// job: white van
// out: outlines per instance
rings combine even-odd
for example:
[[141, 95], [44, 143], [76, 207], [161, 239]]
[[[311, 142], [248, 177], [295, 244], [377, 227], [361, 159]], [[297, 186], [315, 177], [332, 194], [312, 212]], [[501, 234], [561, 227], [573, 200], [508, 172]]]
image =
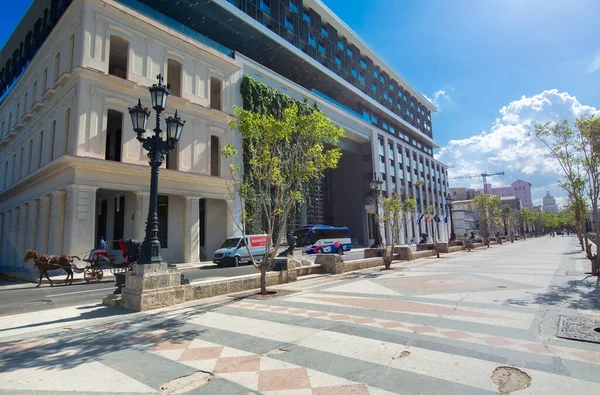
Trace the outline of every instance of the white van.
[[[251, 261], [246, 244], [247, 242], [253, 257], [258, 260], [264, 257], [268, 237], [265, 233], [258, 235], [246, 235], [245, 240], [242, 236], [228, 238], [217, 251], [214, 252], [213, 257], [213, 263], [220, 265], [232, 265], [237, 266], [242, 262], [247, 262]], [[272, 244], [271, 242], [270, 251], [273, 252]]]

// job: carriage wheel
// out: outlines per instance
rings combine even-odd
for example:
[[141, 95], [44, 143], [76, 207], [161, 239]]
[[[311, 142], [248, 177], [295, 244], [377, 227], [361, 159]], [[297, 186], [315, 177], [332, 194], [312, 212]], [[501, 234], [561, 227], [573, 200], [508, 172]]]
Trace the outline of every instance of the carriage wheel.
[[85, 269], [84, 274], [84, 278], [87, 283], [95, 283], [101, 281], [103, 277], [103, 271], [102, 269], [98, 267], [93, 266]]

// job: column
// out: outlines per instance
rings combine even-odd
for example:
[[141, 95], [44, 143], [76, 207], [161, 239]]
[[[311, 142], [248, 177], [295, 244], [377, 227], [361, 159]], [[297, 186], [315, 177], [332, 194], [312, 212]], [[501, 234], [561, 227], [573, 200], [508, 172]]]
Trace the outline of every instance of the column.
[[37, 224], [38, 220], [39, 200], [35, 199], [29, 203], [28, 217], [27, 221], [26, 232], [26, 249], [36, 249]]
[[199, 216], [199, 197], [191, 197], [188, 196], [184, 197], [185, 211], [183, 227], [184, 249], [184, 262], [198, 262], [200, 258], [199, 244], [200, 240]]
[[19, 207], [19, 215], [17, 227], [17, 243], [16, 254], [17, 262], [22, 261], [25, 254], [25, 250], [30, 247], [26, 247], [26, 231], [28, 219], [28, 205], [27, 203]]
[[11, 218], [9, 230], [9, 239], [7, 253], [8, 266], [12, 268], [15, 264], [16, 239], [16, 227], [18, 215], [18, 209], [14, 207], [11, 211]]
[[64, 190], [53, 191], [51, 195], [50, 208], [50, 230], [48, 240], [48, 253], [52, 255], [59, 255], [63, 254], [64, 227], [65, 223], [65, 207], [66, 191]]
[[[97, 187], [91, 186], [73, 184], [68, 186], [64, 195], [64, 208], [62, 212], [64, 215], [64, 236], [61, 249], [64, 254], [81, 256], [95, 247], [95, 215], [96, 193]], [[57, 204], [60, 204], [60, 198], [57, 197]], [[59, 246], [60, 239], [54, 242]], [[60, 219], [56, 226], [60, 226]], [[56, 210], [61, 210], [58, 206]]]
[[39, 198], [39, 211], [38, 216], [36, 237], [35, 250], [45, 255], [48, 251], [48, 244], [50, 228], [50, 195], [44, 195]]
[[136, 240], [143, 241], [145, 237], [145, 229], [148, 211], [149, 203], [149, 192], [135, 192], [135, 214], [134, 221], [133, 238]]
[[2, 232], [2, 243], [0, 252], [2, 260], [2, 265], [6, 268], [9, 264], [9, 254], [8, 254], [10, 242], [10, 227], [12, 211], [8, 210], [4, 212], [4, 216]]
[[5, 231], [4, 227], [5, 221], [5, 217], [6, 213], [2, 212], [4, 213], [0, 213], [0, 269], [4, 263], [4, 258], [3, 254], [4, 248], [4, 241], [7, 236], [7, 234]]

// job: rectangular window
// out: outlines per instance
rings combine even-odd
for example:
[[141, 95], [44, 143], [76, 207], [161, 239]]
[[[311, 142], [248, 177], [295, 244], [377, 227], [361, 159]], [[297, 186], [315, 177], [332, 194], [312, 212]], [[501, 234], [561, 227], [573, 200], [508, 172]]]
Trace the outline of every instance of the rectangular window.
[[220, 142], [218, 136], [211, 136], [210, 142], [211, 168], [211, 176], [220, 176]]
[[324, 54], [326, 54], [326, 50], [324, 46], [320, 44], [319, 45], [318, 47], [320, 52]]
[[371, 87], [373, 91], [377, 91], [377, 88], [375, 84], [374, 85], [373, 83]]
[[344, 50], [344, 44], [340, 41], [338, 41], [338, 45], [337, 43], [339, 49]]
[[321, 32], [324, 37], [328, 38], [328, 31], [324, 28], [326, 27], [321, 27]]
[[303, 18], [306, 22], [310, 24], [311, 22], [311, 18], [309, 14], [305, 11], [303, 14]]
[[353, 69], [352, 68], [351, 73], [354, 77], [357, 77], [357, 73], [355, 69]]
[[125, 196], [117, 196], [115, 199], [114, 215], [113, 232], [113, 240], [114, 240], [112, 248], [115, 249], [119, 249], [119, 244], [117, 240], [124, 238], [125, 213]]
[[308, 41], [309, 45], [310, 45], [314, 47], [316, 46], [316, 42], [315, 40], [309, 32], [308, 37]]
[[335, 58], [335, 63], [341, 66], [342, 64], [341, 60], [337, 55]]
[[181, 97], [181, 92], [182, 68], [182, 64], [172, 59], [168, 59], [167, 68], [167, 82], [170, 86], [170, 94], [174, 96]]
[[51, 125], [50, 145], [50, 161], [54, 160], [54, 151], [55, 141], [56, 125], [56, 121], [53, 121]]
[[161, 244], [161, 248], [168, 248], [168, 200], [168, 196], [159, 195], [157, 205], [158, 229], [159, 227], [158, 237]]
[[285, 18], [285, 22], [284, 23], [286, 28], [289, 30], [293, 32], [294, 31], [294, 27], [293, 24], [290, 19], [286, 16]]
[[128, 60], [129, 43], [120, 37], [111, 35], [110, 38], [109, 66], [108, 73], [115, 76], [125, 79], [127, 78]]
[[347, 52], [347, 54], [351, 57], [353, 57], [353, 53], [348, 47]]
[[29, 155], [28, 168], [27, 172], [28, 174], [32, 172], [32, 167], [33, 149], [33, 140], [30, 140], [29, 143], [29, 149], [28, 151]]
[[394, 88], [392, 84], [390, 84], [389, 87], [390, 90], [393, 91], [394, 91]]
[[65, 155], [69, 154], [68, 149], [69, 136], [70, 120], [70, 109], [67, 109], [65, 115], [65, 127], [64, 144], [63, 151]]
[[210, 108], [221, 111], [222, 109], [222, 101], [221, 96], [222, 88], [222, 84], [220, 80], [214, 77], [210, 77]]
[[373, 74], [376, 79], [378, 76], [378, 75], [377, 71], [373, 71]]
[[40, 168], [42, 166], [43, 162], [42, 163], [43, 157], [43, 149], [44, 137], [44, 133], [42, 130], [39, 135], [39, 142], [38, 161], [38, 168]]
[[367, 68], [367, 64], [362, 60], [360, 60], [360, 62], [359, 62], [361, 67], [365, 69]]
[[379, 77], [381, 83], [384, 83], [384, 77], [382, 76]]
[[112, 161], [121, 161], [122, 139], [122, 129], [123, 115], [121, 112], [113, 110], [108, 110], [107, 115], [107, 129], [105, 147], [105, 160]]
[[362, 74], [359, 74], [359, 78], [358, 76], [360, 82], [364, 84], [365, 83], [365, 79]]
[[290, 10], [295, 13], [298, 13], [298, 9], [296, 5], [292, 2], [290, 0], [289, 6]]
[[60, 53], [58, 53], [55, 57], [55, 72], [54, 79], [55, 83], [57, 81], [60, 74]]
[[69, 65], [69, 69], [72, 69], [74, 66], [74, 35], [70, 37], [69, 42]]
[[260, 6], [261, 10], [268, 14], [270, 14], [270, 0], [260, 0]]

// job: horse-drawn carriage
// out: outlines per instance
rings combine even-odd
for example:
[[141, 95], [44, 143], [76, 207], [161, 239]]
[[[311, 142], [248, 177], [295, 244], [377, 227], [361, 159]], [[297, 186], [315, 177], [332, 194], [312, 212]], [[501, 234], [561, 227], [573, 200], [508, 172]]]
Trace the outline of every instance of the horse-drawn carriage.
[[64, 282], [71, 284], [73, 280], [73, 272], [84, 274], [84, 280], [88, 283], [95, 283], [102, 280], [104, 273], [102, 266], [103, 263], [109, 266], [111, 273], [115, 274], [125, 272], [131, 269], [132, 265], [137, 262], [140, 252], [141, 242], [130, 239], [120, 239], [118, 242], [124, 261], [122, 262], [116, 262], [117, 256], [109, 254], [108, 249], [98, 250], [94, 250], [85, 258], [81, 258], [77, 256], [67, 256], [69, 255], [55, 256], [44, 255], [32, 250], [28, 250], [23, 262], [33, 259], [34, 264], [38, 269], [40, 273], [40, 278], [38, 286], [41, 285], [42, 277], [44, 274], [52, 286], [53, 284], [48, 275], [49, 270], [63, 269], [68, 274]]

